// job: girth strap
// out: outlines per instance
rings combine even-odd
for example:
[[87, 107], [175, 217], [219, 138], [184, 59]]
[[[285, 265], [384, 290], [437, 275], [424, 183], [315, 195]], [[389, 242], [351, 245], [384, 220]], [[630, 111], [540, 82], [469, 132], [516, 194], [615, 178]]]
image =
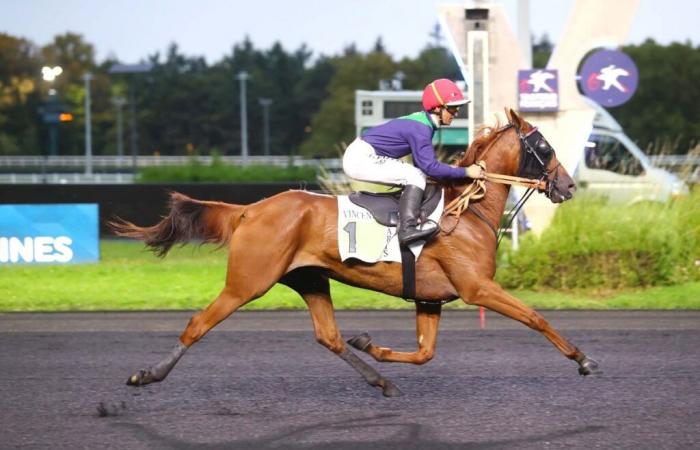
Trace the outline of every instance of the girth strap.
[[408, 246], [401, 245], [400, 250], [402, 262], [402, 288], [403, 290], [402, 297], [407, 300], [411, 300], [415, 299], [416, 293], [416, 261], [415, 256]]

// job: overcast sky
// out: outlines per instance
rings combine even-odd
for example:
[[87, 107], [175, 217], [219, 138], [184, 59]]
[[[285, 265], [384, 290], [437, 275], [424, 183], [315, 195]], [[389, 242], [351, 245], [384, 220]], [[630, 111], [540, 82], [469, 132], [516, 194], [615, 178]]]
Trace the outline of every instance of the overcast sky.
[[[158, 51], [163, 52], [171, 42], [177, 42], [183, 53], [193, 56], [201, 55], [213, 63], [230, 52], [233, 45], [249, 36], [257, 48], [267, 48], [276, 41], [281, 41], [287, 50], [295, 49], [304, 43], [316, 54], [336, 54], [353, 41], [363, 51], [371, 48], [377, 37], [381, 36], [388, 51], [396, 57], [415, 56], [428, 42], [428, 34], [436, 22], [436, 5], [440, 3], [461, 3], [456, 1], [421, 0], [267, 0], [263, 1], [211, 0], [117, 0], [107, 1], [85, 0], [0, 0], [0, 31], [27, 38], [39, 45], [46, 45], [57, 34], [69, 31], [83, 34], [86, 40], [95, 45], [98, 62], [111, 55], [123, 62], [136, 62]], [[639, 43], [649, 36], [664, 44], [689, 40], [695, 45], [700, 44], [700, 0], [642, 0], [627, 42]], [[531, 30], [537, 38], [545, 32], [556, 42], [574, 0], [531, 0]], [[511, 22], [515, 26], [516, 0], [502, 0]]]

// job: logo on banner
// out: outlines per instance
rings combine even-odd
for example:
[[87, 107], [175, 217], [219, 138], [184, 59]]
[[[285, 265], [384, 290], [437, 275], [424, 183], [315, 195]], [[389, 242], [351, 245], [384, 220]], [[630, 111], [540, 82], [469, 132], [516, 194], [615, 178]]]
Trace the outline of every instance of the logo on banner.
[[99, 260], [98, 210], [97, 204], [55, 204], [53, 205], [0, 205], [0, 264], [47, 263], [70, 263], [95, 262]]
[[558, 72], [554, 70], [538, 69], [540, 70], [522, 70], [518, 71], [518, 106], [521, 111], [542, 112], [546, 112], [557, 111], [559, 107], [558, 84]]
[[73, 242], [71, 238], [67, 236], [39, 236], [35, 237], [26, 237], [21, 239], [16, 237], [0, 237], [0, 263], [30, 263], [35, 262], [39, 263], [44, 262], [48, 263], [55, 262], [63, 263], [70, 262], [73, 258], [74, 254], [71, 247]]
[[610, 50], [601, 50], [590, 55], [584, 62], [580, 75], [580, 86], [585, 95], [605, 107], [611, 107], [618, 106], [628, 101], [636, 90], [638, 83], [638, 73], [637, 68], [632, 59], [623, 52]]

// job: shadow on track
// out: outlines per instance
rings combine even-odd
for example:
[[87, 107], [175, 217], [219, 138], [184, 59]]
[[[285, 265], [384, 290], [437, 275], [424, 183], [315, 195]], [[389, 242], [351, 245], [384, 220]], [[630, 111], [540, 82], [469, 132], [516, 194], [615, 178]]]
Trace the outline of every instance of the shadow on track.
[[[131, 431], [135, 437], [151, 448], [186, 449], [213, 449], [225, 448], [233, 450], [263, 449], [327, 449], [331, 444], [334, 450], [354, 450], [360, 446], [365, 450], [384, 450], [398, 448], [407, 450], [438, 449], [494, 449], [548, 442], [562, 438], [604, 431], [606, 426], [587, 426], [571, 429], [535, 434], [512, 439], [505, 439], [480, 442], [447, 442], [434, 439], [431, 428], [421, 424], [396, 422], [391, 420], [401, 417], [396, 414], [383, 414], [343, 421], [324, 422], [281, 431], [256, 439], [211, 443], [187, 442], [153, 432], [149, 427], [135, 423], [117, 422], [114, 426]], [[336, 431], [340, 433], [356, 430], [364, 435], [373, 428], [399, 428], [394, 433], [381, 440], [369, 440], [349, 441], [351, 440], [312, 442], [299, 442], [319, 431]]]

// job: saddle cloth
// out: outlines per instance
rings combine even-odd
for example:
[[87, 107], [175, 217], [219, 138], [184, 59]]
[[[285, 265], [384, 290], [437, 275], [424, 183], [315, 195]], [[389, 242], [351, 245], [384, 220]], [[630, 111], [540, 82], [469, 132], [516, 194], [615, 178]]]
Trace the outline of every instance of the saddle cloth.
[[[353, 258], [370, 263], [381, 261], [402, 262], [398, 239], [395, 226], [386, 226], [378, 223], [370, 211], [353, 203], [347, 196], [338, 196], [338, 243], [341, 261]], [[428, 218], [438, 223], [444, 207], [444, 197], [441, 192], [438, 205]], [[407, 246], [417, 259], [424, 246], [423, 241], [418, 241]]]

